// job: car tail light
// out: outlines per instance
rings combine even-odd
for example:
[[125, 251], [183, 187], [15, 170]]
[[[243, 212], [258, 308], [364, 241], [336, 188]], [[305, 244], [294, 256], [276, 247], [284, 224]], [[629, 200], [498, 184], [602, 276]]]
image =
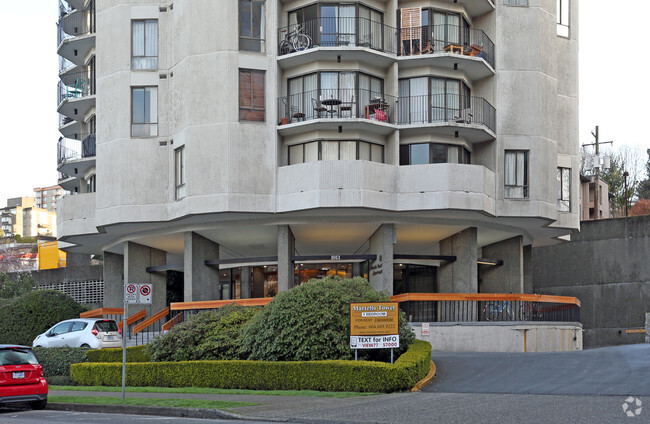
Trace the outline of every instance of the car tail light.
[[120, 328], [118, 328], [118, 332], [121, 336], [122, 334], [122, 329]]
[[92, 334], [96, 336], [99, 334], [98, 330], [93, 328], [91, 331]]

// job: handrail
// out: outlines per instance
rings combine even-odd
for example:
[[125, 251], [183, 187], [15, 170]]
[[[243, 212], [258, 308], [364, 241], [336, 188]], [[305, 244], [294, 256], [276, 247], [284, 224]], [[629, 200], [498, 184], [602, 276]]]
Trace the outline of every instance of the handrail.
[[171, 303], [169, 309], [175, 311], [206, 309], [216, 309], [232, 303], [236, 303], [243, 306], [262, 306], [267, 304], [274, 298], [266, 298], [234, 299], [226, 300], [204, 301]]
[[[127, 318], [127, 326], [129, 326], [135, 322], [145, 317], [146, 317], [146, 310], [144, 309]], [[121, 328], [123, 327], [123, 320], [122, 320], [118, 323], [118, 327]]]
[[169, 330], [174, 326], [182, 322], [183, 315], [182, 314], [178, 314], [168, 321], [162, 326], [162, 331], [164, 332]]
[[162, 318], [168, 315], [170, 311], [170, 307], [167, 307], [157, 313], [141, 323], [137, 325], [133, 328], [133, 334], [137, 334], [158, 321]]
[[123, 308], [100, 308], [89, 311], [80, 313], [80, 318], [95, 318], [102, 317], [105, 315], [123, 315]]
[[500, 293], [403, 293], [405, 294], [395, 295], [390, 297], [391, 301], [399, 302], [416, 301], [512, 301], [556, 303], [573, 304], [582, 306], [578, 298], [566, 296], [559, 296], [532, 294]]

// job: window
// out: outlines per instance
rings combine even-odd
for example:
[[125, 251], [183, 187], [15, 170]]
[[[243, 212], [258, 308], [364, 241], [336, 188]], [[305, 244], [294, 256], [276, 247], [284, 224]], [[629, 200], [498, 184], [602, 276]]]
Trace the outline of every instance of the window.
[[564, 37], [569, 37], [569, 18], [570, 0], [557, 0], [557, 34]]
[[158, 20], [136, 20], [132, 22], [132, 70], [153, 70], [158, 69]]
[[557, 209], [558, 211], [569, 212], [570, 210], [570, 181], [571, 169], [558, 167], [557, 170], [558, 194]]
[[239, 0], [239, 49], [247, 51], [264, 52], [265, 17], [263, 0]]
[[364, 160], [383, 163], [384, 159], [384, 147], [378, 144], [361, 141], [339, 141], [321, 140], [289, 146], [289, 165], [313, 162], [320, 160]]
[[132, 87], [132, 137], [149, 137], [158, 135], [157, 118], [158, 120], [157, 107], [157, 87]]
[[239, 70], [239, 119], [242, 121], [265, 121], [265, 97], [264, 86], [265, 72], [256, 70]]
[[399, 120], [403, 124], [437, 122], [453, 120], [459, 123], [470, 123], [472, 114], [470, 89], [461, 80], [433, 77], [417, 77], [419, 78], [402, 79], [398, 81], [399, 101]]
[[86, 193], [95, 193], [96, 191], [96, 174], [91, 174], [86, 180]]
[[400, 145], [400, 165], [413, 165], [422, 164], [445, 163], [470, 164], [470, 152], [464, 146], [435, 143], [420, 143], [416, 144]]
[[185, 195], [185, 152], [184, 154], [185, 146], [179, 148], [174, 151], [175, 163], [175, 199], [182, 199]]
[[521, 151], [513, 150], [511, 151], [505, 151], [505, 198], [518, 199], [528, 198], [528, 151]]

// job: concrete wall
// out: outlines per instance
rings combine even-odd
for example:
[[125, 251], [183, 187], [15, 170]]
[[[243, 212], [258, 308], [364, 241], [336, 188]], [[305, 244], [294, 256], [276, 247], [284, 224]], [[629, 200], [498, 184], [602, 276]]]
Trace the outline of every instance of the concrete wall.
[[582, 326], [577, 323], [558, 324], [554, 323], [491, 323], [487, 324], [477, 323], [429, 323], [429, 335], [422, 335], [422, 324], [412, 324], [411, 326], [415, 332], [416, 338], [430, 343], [433, 351], [460, 352], [554, 352], [582, 350]]
[[573, 235], [571, 242], [553, 246], [533, 248], [533, 289], [535, 293], [554, 295], [576, 296], [581, 302], [581, 321], [585, 329], [584, 342], [587, 348], [643, 342], [643, 334], [626, 334], [625, 329], [643, 328], [645, 324], [645, 314], [650, 311], [650, 261], [647, 256], [650, 249], [650, 216], [635, 217], [582, 222], [581, 232]]

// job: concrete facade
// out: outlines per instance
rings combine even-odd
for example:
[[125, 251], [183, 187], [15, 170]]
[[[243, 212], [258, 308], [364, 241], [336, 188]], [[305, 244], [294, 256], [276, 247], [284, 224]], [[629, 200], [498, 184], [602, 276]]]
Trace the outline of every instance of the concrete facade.
[[[68, 252], [124, 255], [125, 280], [148, 280], [144, 267], [165, 263], [184, 263], [186, 300], [220, 296], [211, 287], [222, 284], [214, 272], [201, 269], [206, 260], [219, 260], [221, 269], [242, 268], [240, 296], [256, 295], [277, 279], [278, 291], [286, 291], [302, 280], [301, 269], [311, 266], [313, 271], [336, 267], [336, 274], [367, 275], [375, 287], [393, 294], [393, 266], [398, 262], [438, 267], [439, 291], [478, 292], [477, 262], [480, 250], [517, 238], [519, 250], [495, 249], [495, 253], [519, 279], [503, 287], [522, 292], [527, 248], [551, 244], [579, 228], [579, 207], [575, 198], [568, 213], [557, 211], [557, 167], [569, 168], [578, 176], [577, 95], [578, 1], [571, 1], [569, 37], [557, 35], [555, 1], [531, 1], [527, 7], [512, 7], [500, 1], [372, 0], [362, 2], [264, 1], [262, 36], [254, 38], [261, 51], [244, 51], [248, 39], [240, 34], [250, 22], [239, 21], [241, 3], [235, 0], [176, 0], [172, 5], [149, 0], [94, 2], [96, 11], [81, 1], [69, 0], [60, 22], [62, 30], [75, 13], [87, 14], [97, 26], [84, 35], [72, 34], [60, 42], [58, 54], [92, 76], [93, 91], [61, 99], [58, 111], [66, 117], [59, 130], [65, 137], [94, 130], [97, 156], [60, 160], [60, 170], [82, 186], [78, 194], [59, 201], [60, 244]], [[285, 28], [310, 7], [326, 7], [354, 8], [354, 35], [339, 28], [332, 39], [322, 22], [300, 21], [312, 39], [308, 49], [287, 53], [279, 50]], [[457, 38], [434, 39], [433, 22], [420, 21], [418, 49], [405, 51], [401, 16], [409, 10], [425, 15], [447, 16], [446, 30], [463, 29]], [[132, 50], [135, 23], [156, 25], [155, 64], [139, 70]], [[150, 89], [149, 136], [138, 136], [137, 92]], [[157, 260], [130, 259], [140, 247], [148, 247]], [[425, 101], [405, 91], [426, 80]], [[257, 95], [257, 121], [250, 120], [246, 102]], [[246, 92], [251, 70], [264, 88]], [[526, 165], [511, 162], [512, 152], [526, 153]], [[331, 105], [316, 114], [313, 105], [329, 98]], [[453, 254], [455, 261], [445, 264], [432, 258]], [[60, 82], [70, 89], [69, 71], [66, 67]], [[277, 275], [257, 269], [262, 266], [277, 266]], [[312, 90], [303, 82], [301, 78], [320, 82]], [[435, 43], [430, 54], [422, 54], [427, 41]], [[579, 180], [571, 179], [572, 193], [578, 194]], [[435, 99], [446, 98], [442, 114]], [[504, 187], [508, 175], [516, 189]], [[106, 273], [114, 281], [118, 267]], [[374, 16], [368, 30], [365, 14]], [[432, 91], [444, 84], [443, 96]], [[353, 109], [345, 114], [343, 100]], [[335, 78], [337, 88], [325, 88]], [[429, 155], [416, 156], [424, 147]], [[453, 94], [462, 86], [465, 95]]]
[[581, 321], [584, 327], [584, 343], [587, 348], [644, 342], [642, 333], [625, 333], [629, 329], [642, 329], [645, 324], [645, 315], [650, 309], [650, 262], [647, 257], [650, 246], [650, 215], [626, 218], [621, 218], [582, 222], [580, 233], [572, 236], [572, 242], [561, 245], [533, 248], [533, 289], [535, 293], [571, 296], [577, 297], [581, 302]]

